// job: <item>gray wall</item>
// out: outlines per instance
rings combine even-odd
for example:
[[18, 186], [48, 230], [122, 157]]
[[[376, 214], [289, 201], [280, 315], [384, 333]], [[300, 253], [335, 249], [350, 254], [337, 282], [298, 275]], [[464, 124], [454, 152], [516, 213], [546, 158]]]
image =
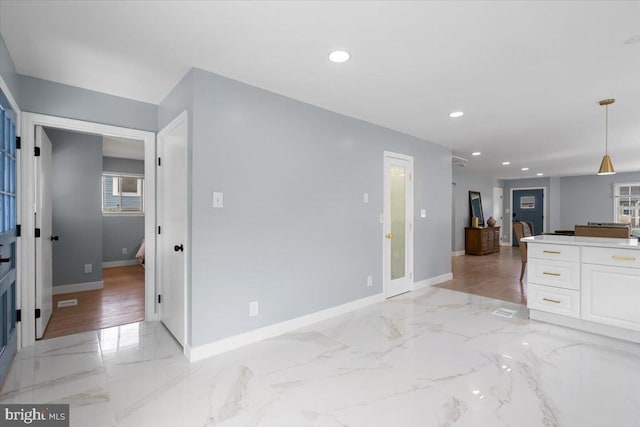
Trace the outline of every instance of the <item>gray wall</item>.
[[[4, 41], [0, 33], [0, 74], [7, 85], [11, 93], [19, 104], [18, 98], [19, 96], [19, 91], [18, 84], [19, 76], [16, 70], [15, 66]], [[15, 117], [11, 118], [15, 121]]]
[[[53, 156], [52, 194], [53, 198], [53, 233], [61, 238], [53, 246], [53, 285], [75, 284], [102, 280], [102, 224], [101, 199], [102, 137], [51, 129], [45, 130], [52, 142]], [[84, 264], [93, 264], [93, 273], [84, 273]]]
[[131, 128], [149, 131], [156, 131], [157, 117], [157, 105], [146, 103], [115, 96], [27, 76], [19, 75], [17, 101], [23, 111], [32, 112]]
[[[418, 281], [451, 272], [450, 256], [451, 208], [451, 153], [447, 148], [306, 104], [200, 70], [193, 70], [193, 128], [191, 170], [192, 187], [191, 240], [191, 298], [192, 311], [190, 344], [196, 346], [382, 292], [382, 226], [378, 219], [382, 211], [383, 151], [388, 150], [415, 156], [415, 257], [414, 280]], [[224, 191], [225, 209], [212, 209], [211, 203], [212, 191]], [[260, 316], [248, 318], [248, 304], [254, 300], [260, 301]], [[373, 275], [374, 286], [366, 288], [366, 275]], [[369, 193], [369, 204], [362, 203], [364, 192]], [[427, 209], [427, 219], [420, 218], [420, 209]]]
[[[136, 254], [144, 237], [144, 215], [104, 215], [102, 219], [103, 231], [103, 261], [106, 262], [129, 260], [135, 259]], [[144, 161], [138, 160], [103, 157], [103, 171], [125, 173], [144, 174]], [[127, 248], [128, 254], [122, 254], [122, 248]]]
[[461, 251], [465, 249], [465, 238], [464, 229], [469, 226], [470, 222], [469, 207], [469, 191], [479, 191], [481, 194], [485, 224], [489, 217], [493, 215], [493, 187], [502, 187], [502, 182], [496, 179], [487, 177], [467, 176], [463, 168], [457, 166], [453, 166], [453, 181], [455, 184], [455, 193], [453, 194], [454, 206], [453, 251]]
[[589, 221], [613, 222], [613, 183], [640, 182], [640, 172], [632, 172], [630, 173], [618, 173], [614, 175], [602, 176], [595, 175], [568, 177], [560, 178], [560, 191], [561, 195], [560, 212], [560, 226], [564, 229], [573, 229], [576, 224], [585, 224]]

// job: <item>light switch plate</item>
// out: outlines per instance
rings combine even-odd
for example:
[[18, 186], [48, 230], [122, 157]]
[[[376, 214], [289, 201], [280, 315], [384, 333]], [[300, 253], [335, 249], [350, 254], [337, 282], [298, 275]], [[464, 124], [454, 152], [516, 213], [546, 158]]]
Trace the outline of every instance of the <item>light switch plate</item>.
[[252, 317], [257, 316], [259, 313], [259, 305], [258, 301], [253, 301], [249, 303], [249, 316]]
[[421, 218], [426, 218], [426, 209], [421, 209], [420, 214]]
[[369, 201], [369, 197], [368, 193], [364, 193], [363, 197], [363, 201], [364, 203], [368, 203]]
[[92, 273], [92, 264], [84, 264], [84, 273]]
[[221, 192], [213, 192], [213, 208], [223, 208], [223, 193]]
[[379, 220], [380, 224], [384, 224], [384, 214], [380, 214]]
[[371, 287], [373, 284], [373, 280], [372, 275], [368, 275], [367, 278], [367, 287]]

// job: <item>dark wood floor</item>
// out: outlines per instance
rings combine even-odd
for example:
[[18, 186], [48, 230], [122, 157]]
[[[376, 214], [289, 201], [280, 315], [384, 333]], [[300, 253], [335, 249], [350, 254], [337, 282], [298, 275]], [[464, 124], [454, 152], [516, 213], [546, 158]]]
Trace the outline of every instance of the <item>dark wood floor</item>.
[[[143, 267], [138, 265], [103, 269], [104, 289], [56, 295], [53, 296], [53, 313], [43, 339], [45, 339], [87, 331], [95, 330], [139, 321], [144, 319], [144, 293], [145, 289], [144, 284], [145, 272]], [[69, 299], [78, 298], [78, 305], [58, 308], [56, 303], [60, 300], [68, 300]]]
[[439, 287], [526, 305], [527, 301], [526, 272], [521, 286], [519, 279], [521, 268], [521, 261], [519, 247], [501, 247], [501, 252], [482, 256], [467, 255], [452, 257], [452, 270], [454, 279], [434, 286]]

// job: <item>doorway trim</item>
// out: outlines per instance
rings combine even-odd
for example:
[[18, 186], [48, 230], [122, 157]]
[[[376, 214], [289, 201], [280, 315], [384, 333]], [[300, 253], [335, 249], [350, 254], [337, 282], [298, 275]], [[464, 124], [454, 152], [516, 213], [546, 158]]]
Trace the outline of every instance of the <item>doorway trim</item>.
[[387, 157], [408, 161], [410, 166], [410, 178], [408, 182], [410, 198], [405, 202], [410, 226], [406, 241], [407, 249], [405, 256], [407, 257], [408, 263], [409, 287], [408, 291], [414, 290], [414, 228], [414, 183], [415, 179], [414, 172], [414, 157], [407, 155], [384, 150], [383, 155], [383, 220], [383, 224], [381, 236], [382, 244], [382, 254], [383, 258], [382, 267], [382, 285], [384, 298], [389, 298], [386, 284], [387, 272], [388, 268], [386, 264], [385, 254], [387, 239], [385, 235], [388, 231], [385, 228], [386, 224], [385, 209], [388, 181], [385, 179], [386, 175], [385, 165]]
[[513, 242], [513, 202], [513, 195], [514, 191], [523, 190], [543, 190], [543, 232], [547, 232], [548, 217], [547, 213], [548, 207], [546, 193], [548, 187], [540, 186], [538, 187], [522, 187], [510, 188], [510, 199], [509, 222], [509, 227], [508, 225], [509, 233], [508, 246], [512, 246]]
[[[16, 114], [16, 136], [21, 138], [22, 132], [21, 124], [23, 114], [13, 95], [2, 76], [0, 76], [0, 89], [4, 94], [12, 108]], [[22, 190], [20, 177], [22, 168], [21, 161], [22, 159], [21, 150], [16, 150], [16, 223], [20, 223], [20, 214], [22, 210], [21, 206], [20, 197]], [[21, 307], [22, 292], [20, 288], [21, 278], [20, 264], [21, 257], [18, 257], [18, 262], [16, 266], [16, 307]], [[23, 346], [22, 335], [22, 322], [16, 322], [16, 328], [17, 348], [18, 352]], [[16, 239], [16, 254], [21, 254], [22, 244], [22, 238], [17, 236]], [[35, 318], [33, 327], [35, 329]], [[33, 332], [35, 337], [35, 330]]]
[[[91, 122], [33, 113], [22, 113], [22, 139], [21, 153], [33, 153], [35, 145], [35, 127], [40, 126], [72, 131], [140, 140], [144, 141], [145, 167], [145, 187], [151, 190], [145, 192], [145, 300], [145, 321], [157, 320], [157, 311], [155, 281], [155, 227], [156, 223], [155, 142], [155, 133], [151, 132]], [[20, 239], [18, 266], [18, 286], [21, 297], [19, 307], [23, 313], [34, 313], [35, 309], [35, 237], [35, 180], [36, 164], [34, 155], [20, 155], [20, 172], [17, 180], [22, 190], [18, 197], [18, 221], [21, 225], [22, 235]], [[22, 315], [20, 336], [22, 348], [35, 343], [35, 320], [34, 316]]]

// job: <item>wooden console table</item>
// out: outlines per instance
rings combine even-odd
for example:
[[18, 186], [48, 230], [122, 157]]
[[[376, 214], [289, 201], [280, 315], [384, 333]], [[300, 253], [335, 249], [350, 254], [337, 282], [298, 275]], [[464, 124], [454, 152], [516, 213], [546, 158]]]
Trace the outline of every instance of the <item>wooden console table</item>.
[[494, 253], [500, 251], [500, 227], [487, 227], [481, 228], [465, 227], [465, 254], [474, 255], [484, 255]]

